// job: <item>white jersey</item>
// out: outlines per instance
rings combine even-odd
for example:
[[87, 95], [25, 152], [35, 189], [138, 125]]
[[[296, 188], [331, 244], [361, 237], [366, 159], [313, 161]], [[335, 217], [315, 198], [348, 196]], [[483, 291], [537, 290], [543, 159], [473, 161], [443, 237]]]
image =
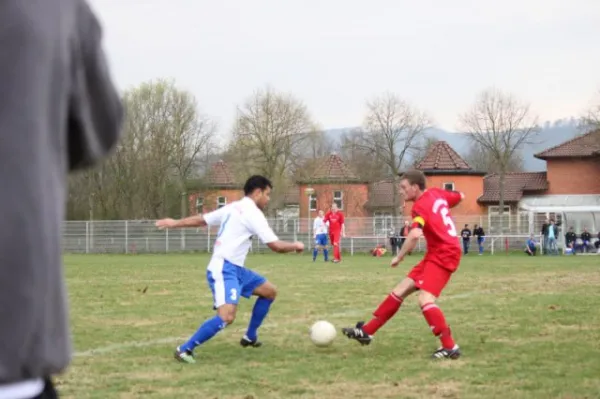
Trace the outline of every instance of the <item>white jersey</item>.
[[315, 235], [326, 234], [327, 234], [327, 226], [323, 218], [319, 217], [314, 218], [313, 229]]
[[251, 245], [251, 238], [255, 235], [265, 244], [279, 240], [270, 227], [263, 213], [252, 199], [245, 197], [242, 199], [229, 204], [215, 211], [203, 215], [204, 219], [209, 226], [220, 226], [215, 243], [212, 257], [226, 260], [237, 266], [244, 267], [245, 260]]

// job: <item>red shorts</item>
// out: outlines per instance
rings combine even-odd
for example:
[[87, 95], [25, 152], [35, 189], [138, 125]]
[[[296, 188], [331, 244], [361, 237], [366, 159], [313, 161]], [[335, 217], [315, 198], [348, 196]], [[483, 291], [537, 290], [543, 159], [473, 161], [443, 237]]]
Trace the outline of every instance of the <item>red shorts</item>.
[[454, 268], [451, 270], [442, 267], [435, 263], [425, 259], [424, 259], [419, 263], [408, 273], [407, 277], [411, 279], [415, 282], [415, 286], [421, 290], [428, 292], [438, 298], [449, 281], [453, 273]]
[[332, 245], [338, 245], [340, 241], [341, 235], [341, 233], [331, 233], [330, 236], [330, 241]]

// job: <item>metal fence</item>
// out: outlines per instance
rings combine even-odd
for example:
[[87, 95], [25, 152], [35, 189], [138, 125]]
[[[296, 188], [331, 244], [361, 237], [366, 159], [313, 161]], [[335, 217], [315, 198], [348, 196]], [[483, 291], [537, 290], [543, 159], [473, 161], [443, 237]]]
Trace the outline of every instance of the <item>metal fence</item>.
[[[128, 220], [126, 221], [66, 221], [63, 227], [63, 252], [68, 253], [149, 253], [192, 252], [210, 252], [218, 229], [210, 228], [163, 230], [155, 229], [154, 220]], [[401, 218], [346, 218], [346, 237], [342, 241], [342, 250], [351, 254], [366, 253], [379, 245], [385, 245], [389, 250], [390, 244], [389, 236], [391, 231], [399, 232], [405, 220]], [[497, 234], [498, 229], [493, 226], [494, 220], [480, 216], [471, 217], [455, 217], [455, 224], [459, 232], [467, 223], [472, 230], [474, 223], [483, 227], [487, 235], [484, 246], [486, 252], [492, 253], [524, 249], [525, 243], [530, 233], [529, 228], [524, 229], [521, 222], [516, 220], [506, 221], [504, 232]], [[312, 228], [312, 219], [270, 219], [269, 223], [280, 239], [292, 241], [302, 241], [308, 248], [312, 248], [314, 242]], [[253, 237], [252, 251], [257, 252], [265, 251], [267, 247]], [[477, 252], [477, 243], [474, 237], [471, 241], [472, 252]], [[417, 251], [425, 250], [425, 242], [421, 239]], [[538, 233], [541, 228], [530, 232]], [[542, 238], [537, 236], [538, 242]]]

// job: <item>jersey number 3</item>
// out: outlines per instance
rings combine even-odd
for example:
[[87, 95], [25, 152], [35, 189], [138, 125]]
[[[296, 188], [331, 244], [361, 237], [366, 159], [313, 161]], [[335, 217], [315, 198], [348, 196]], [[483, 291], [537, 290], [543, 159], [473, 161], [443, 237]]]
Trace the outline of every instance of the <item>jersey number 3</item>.
[[443, 222], [447, 228], [448, 234], [453, 237], [457, 237], [457, 231], [455, 225], [453, 221], [449, 216], [449, 210], [447, 204], [445, 200], [438, 199], [433, 206], [433, 212], [436, 214], [440, 214], [442, 218]]

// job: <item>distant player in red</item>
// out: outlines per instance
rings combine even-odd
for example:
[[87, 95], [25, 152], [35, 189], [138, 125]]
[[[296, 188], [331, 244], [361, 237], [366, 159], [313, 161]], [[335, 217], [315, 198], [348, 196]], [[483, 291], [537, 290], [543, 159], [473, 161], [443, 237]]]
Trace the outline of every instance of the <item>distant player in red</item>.
[[443, 358], [457, 359], [461, 353], [452, 336], [444, 315], [435, 302], [459, 265], [461, 257], [461, 249], [456, 228], [451, 218], [449, 209], [457, 205], [465, 197], [462, 193], [435, 188], [425, 189], [425, 175], [419, 171], [410, 171], [402, 175], [400, 184], [405, 200], [414, 201], [412, 212], [412, 228], [398, 255], [391, 261], [391, 266], [395, 267], [404, 259], [405, 255], [414, 249], [421, 235], [425, 237], [427, 245], [425, 256], [392, 291], [373, 313], [374, 318], [366, 324], [359, 322], [356, 327], [345, 328], [341, 331], [349, 338], [354, 339], [366, 346], [372, 341], [374, 335], [399, 309], [405, 298], [416, 291], [420, 291], [418, 298], [423, 315], [434, 335], [440, 339], [441, 347], [433, 353], [432, 357], [436, 359]]
[[334, 258], [333, 262], [338, 264], [341, 260], [341, 255], [340, 246], [341, 238], [345, 236], [345, 228], [344, 221], [345, 221], [343, 213], [339, 211], [336, 203], [332, 203], [331, 210], [327, 212], [324, 218], [324, 222], [329, 224], [329, 228], [330, 240], [333, 247]]

